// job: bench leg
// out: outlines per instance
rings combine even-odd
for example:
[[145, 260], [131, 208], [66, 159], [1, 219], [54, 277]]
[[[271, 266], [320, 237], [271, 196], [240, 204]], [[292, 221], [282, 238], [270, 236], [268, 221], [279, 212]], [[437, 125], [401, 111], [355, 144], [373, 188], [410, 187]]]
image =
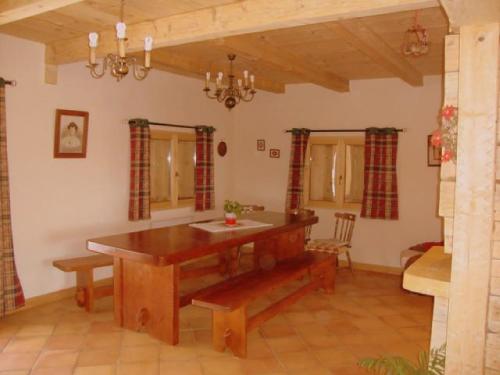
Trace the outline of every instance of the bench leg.
[[76, 274], [77, 289], [76, 298], [78, 305], [84, 307], [87, 312], [92, 312], [94, 307], [94, 293], [93, 276], [93, 272], [92, 268], [87, 270], [77, 271]]
[[246, 306], [230, 312], [217, 311], [213, 311], [213, 343], [214, 349], [221, 352], [225, 350], [226, 346], [232, 351], [234, 355], [241, 358], [245, 358], [247, 354], [247, 330], [246, 323], [247, 321]]
[[337, 255], [331, 255], [328, 261], [316, 266], [311, 269], [311, 278], [321, 279], [321, 285], [324, 290], [326, 294], [331, 294], [334, 292], [336, 272], [337, 268], [336, 265], [337, 259]]
[[337, 257], [335, 254], [335, 259], [329, 267], [325, 267], [325, 269], [322, 280], [323, 284], [323, 287], [326, 294], [332, 294], [334, 293], [335, 285], [335, 281], [337, 268], [335, 264], [337, 261]]

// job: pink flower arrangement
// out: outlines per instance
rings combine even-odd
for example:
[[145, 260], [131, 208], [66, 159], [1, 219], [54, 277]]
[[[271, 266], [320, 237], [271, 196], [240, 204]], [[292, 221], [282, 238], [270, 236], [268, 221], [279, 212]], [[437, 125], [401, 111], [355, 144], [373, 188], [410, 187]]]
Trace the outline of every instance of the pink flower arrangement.
[[450, 120], [454, 117], [457, 108], [453, 106], [449, 105], [446, 105], [442, 110], [441, 114], [444, 119], [449, 121]]
[[431, 136], [431, 144], [435, 147], [442, 147], [443, 150], [441, 158], [442, 162], [454, 161], [456, 157], [458, 118], [458, 108], [451, 105], [445, 105], [441, 111], [441, 127], [434, 131]]

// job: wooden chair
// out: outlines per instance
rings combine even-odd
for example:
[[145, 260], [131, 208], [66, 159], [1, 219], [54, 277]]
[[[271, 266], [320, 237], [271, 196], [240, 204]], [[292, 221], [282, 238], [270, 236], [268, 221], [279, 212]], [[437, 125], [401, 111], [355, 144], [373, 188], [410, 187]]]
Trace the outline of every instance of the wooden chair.
[[[302, 209], [295, 209], [287, 210], [287, 213], [295, 215], [315, 216], [315, 212], [314, 210], [301, 208]], [[310, 240], [312, 238], [310, 237], [311, 235], [312, 225], [309, 225], [305, 227], [305, 236], [304, 240], [306, 245]]]
[[356, 214], [346, 213], [335, 213], [335, 225], [333, 238], [327, 239], [318, 239], [310, 241], [306, 246], [306, 251], [315, 251], [333, 253], [338, 255], [342, 254], [346, 254], [349, 268], [353, 272], [351, 256], [349, 250], [351, 247], [351, 241], [356, 218]]
[[256, 211], [264, 211], [265, 209], [265, 207], [264, 206], [256, 205], [242, 205], [242, 213], [248, 213]]

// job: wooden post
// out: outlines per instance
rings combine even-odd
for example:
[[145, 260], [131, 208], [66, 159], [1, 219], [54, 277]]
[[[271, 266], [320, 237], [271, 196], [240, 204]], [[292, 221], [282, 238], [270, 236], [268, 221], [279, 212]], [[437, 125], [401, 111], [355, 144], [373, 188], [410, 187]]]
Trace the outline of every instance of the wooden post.
[[453, 247], [452, 270], [448, 318], [446, 375], [484, 374], [487, 316], [493, 233], [495, 172], [496, 132], [497, 125], [499, 26], [498, 22], [484, 25], [463, 26], [460, 30], [459, 87], [458, 105], [459, 109], [458, 152], [454, 213]]

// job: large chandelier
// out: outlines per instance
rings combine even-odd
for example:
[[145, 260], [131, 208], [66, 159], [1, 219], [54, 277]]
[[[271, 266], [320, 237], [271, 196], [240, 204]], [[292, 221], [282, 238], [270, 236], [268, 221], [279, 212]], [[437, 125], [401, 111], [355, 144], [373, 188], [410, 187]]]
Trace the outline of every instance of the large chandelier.
[[144, 66], [138, 65], [136, 56], [126, 56], [125, 48], [125, 44], [127, 40], [126, 35], [126, 25], [123, 21], [124, 7], [124, 0], [121, 0], [120, 9], [120, 21], [116, 25], [116, 33], [118, 50], [118, 54], [109, 54], [103, 58], [100, 72], [98, 69], [99, 64], [96, 61], [96, 51], [98, 44], [99, 35], [95, 32], [89, 33], [89, 62], [87, 66], [90, 70], [92, 78], [99, 78], [103, 77], [109, 66], [111, 75], [119, 81], [126, 76], [131, 67], [136, 80], [143, 80], [147, 76], [151, 66], [151, 52], [154, 39], [150, 36], [146, 36], [144, 40]]
[[415, 14], [414, 22], [412, 26], [405, 32], [404, 40], [401, 49], [403, 54], [407, 56], [414, 56], [416, 57], [424, 55], [428, 53], [430, 44], [427, 30], [422, 26], [418, 22], [418, 10]]
[[243, 73], [243, 79], [237, 79], [237, 86], [235, 83], [235, 77], [233, 73], [233, 62], [236, 58], [236, 54], [229, 54], [228, 58], [230, 62], [230, 68], [228, 78], [228, 86], [224, 88], [223, 81], [223, 73], [219, 72], [216, 78], [215, 83], [216, 87], [215, 88], [214, 94], [211, 94], [210, 81], [211, 74], [207, 71], [205, 86], [203, 90], [208, 98], [212, 99], [216, 99], [220, 102], [224, 102], [224, 105], [230, 110], [240, 103], [240, 101], [249, 102], [253, 99], [256, 92], [255, 87], [255, 75], [250, 75], [246, 69]]

